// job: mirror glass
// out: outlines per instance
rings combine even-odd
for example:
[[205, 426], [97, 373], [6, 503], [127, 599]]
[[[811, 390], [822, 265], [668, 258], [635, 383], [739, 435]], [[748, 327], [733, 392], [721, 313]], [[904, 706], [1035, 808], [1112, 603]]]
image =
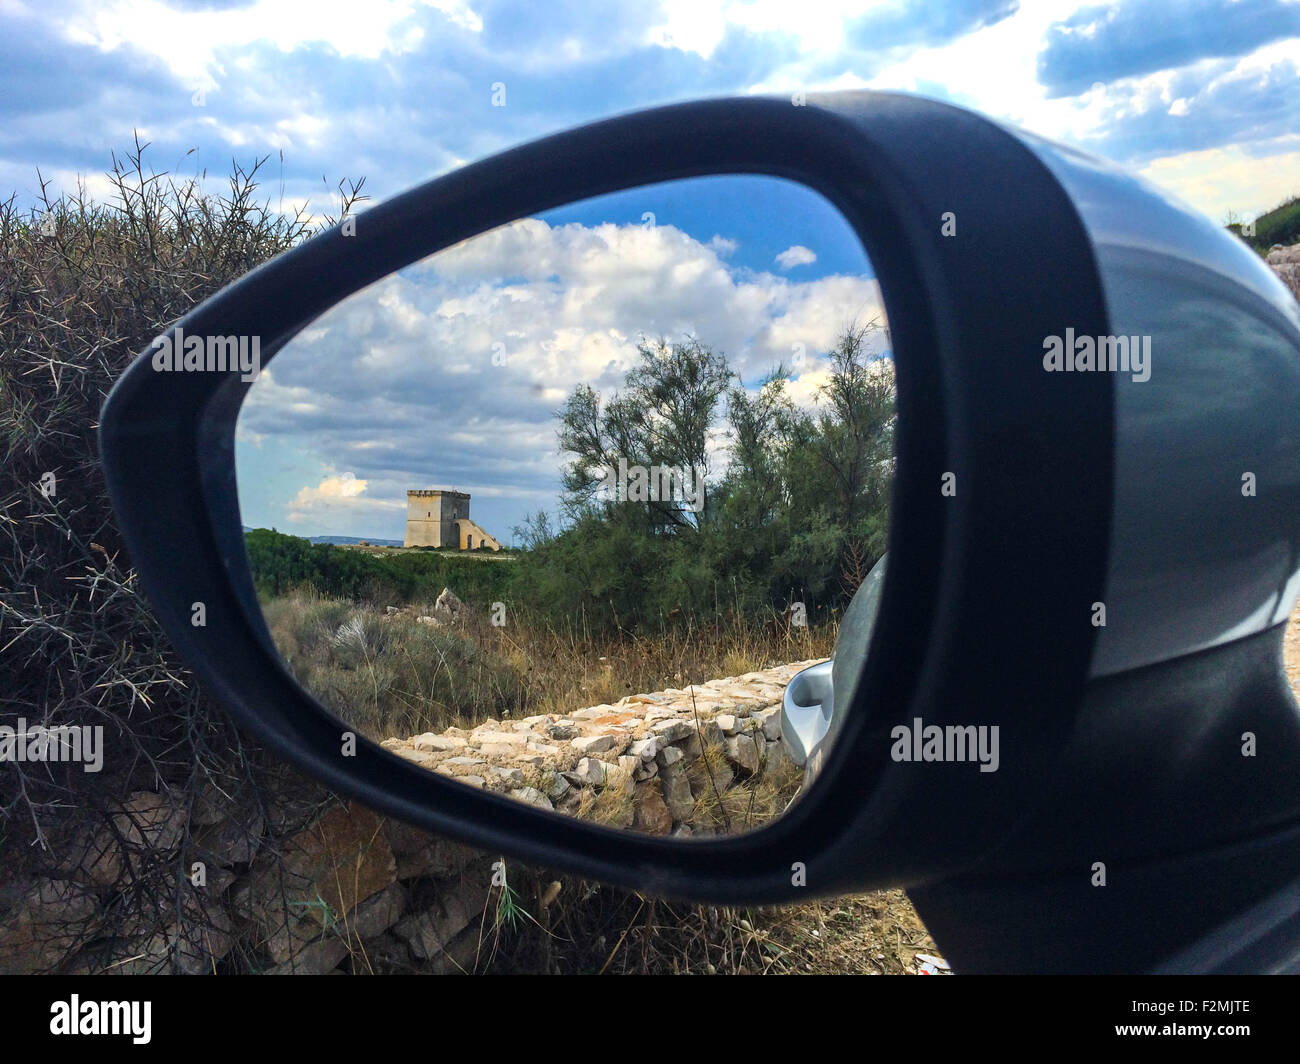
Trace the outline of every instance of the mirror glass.
[[841, 618], [885, 551], [893, 467], [894, 381], [891, 345], [878, 285], [860, 242], [834, 206], [802, 185], [767, 177], [723, 175], [639, 187], [518, 220], [431, 256], [353, 295], [304, 329], [260, 370], [240, 414], [236, 439], [239, 497], [250, 569], [269, 635], [295, 678], [349, 730], [434, 773], [569, 815], [635, 831], [685, 837], [751, 830], [782, 814], [798, 797], [835, 734], [832, 682], [844, 663], [795, 676], [831, 658]]

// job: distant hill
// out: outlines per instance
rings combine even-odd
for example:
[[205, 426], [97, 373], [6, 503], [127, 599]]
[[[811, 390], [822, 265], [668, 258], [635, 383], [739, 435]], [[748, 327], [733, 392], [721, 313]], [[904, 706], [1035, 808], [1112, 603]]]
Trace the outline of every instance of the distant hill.
[[338, 545], [355, 545], [364, 541], [370, 545], [379, 546], [399, 547], [403, 546], [403, 541], [399, 540], [365, 537], [329, 536], [318, 536], [314, 537], [306, 537], [311, 543]]
[[[363, 542], [363, 537], [333, 536], [318, 536], [314, 537], [294, 537], [305, 539], [309, 542], [319, 544], [342, 545], [355, 545]], [[403, 541], [398, 540], [364, 537], [364, 542], [376, 546], [403, 547]], [[241, 526], [244, 534], [252, 533], [254, 529], [248, 526]]]

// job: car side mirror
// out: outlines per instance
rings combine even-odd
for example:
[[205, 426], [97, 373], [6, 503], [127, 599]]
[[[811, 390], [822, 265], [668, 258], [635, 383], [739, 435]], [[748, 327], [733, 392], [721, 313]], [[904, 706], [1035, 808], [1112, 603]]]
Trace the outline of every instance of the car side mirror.
[[[1279, 667], [1281, 631], [1300, 584], [1300, 309], [1265, 265], [1239, 240], [1112, 165], [932, 99], [851, 91], [800, 99], [752, 98], [680, 104], [601, 122], [507, 151], [396, 196], [256, 269], [190, 312], [133, 363], [106, 400], [100, 430], [107, 481], [133, 563], [163, 625], [206, 689], [263, 742], [303, 770], [378, 810], [486, 849], [655, 893], [720, 902], [774, 902], [887, 885], [906, 885], [949, 959], [959, 966], [1052, 968], [1062, 941], [1073, 966], [1112, 969], [1173, 952], [1202, 928], [1290, 880], [1300, 865], [1300, 837], [1282, 828], [1300, 816], [1300, 719]], [[861, 242], [879, 280], [896, 368], [897, 406], [887, 576], [867, 584], [847, 616], [833, 667], [835, 715], [803, 742], [818, 771], [786, 815], [750, 834], [702, 839], [629, 834], [461, 784], [365, 740], [346, 742], [338, 720], [287, 668], [263, 618], [246, 548], [235, 465], [237, 420], [253, 382], [204, 355], [243, 341], [274, 379], [276, 354], [343, 299], [442, 249], [557, 207], [658, 182], [722, 174], [763, 175], [800, 184], [831, 203]], [[819, 704], [825, 668], [791, 686], [798, 710]], [[1163, 918], [1170, 890], [1189, 900], [1186, 919]], [[1043, 933], [1044, 913], [1065, 913], [1058, 933]]]

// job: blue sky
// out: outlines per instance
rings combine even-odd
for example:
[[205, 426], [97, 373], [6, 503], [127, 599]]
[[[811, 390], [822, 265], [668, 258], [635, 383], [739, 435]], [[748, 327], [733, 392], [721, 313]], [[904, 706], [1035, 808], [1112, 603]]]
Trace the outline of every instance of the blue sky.
[[[206, 177], [205, 186], [218, 193], [231, 164], [270, 155], [265, 190], [274, 208], [336, 211], [331, 192], [342, 178], [363, 178], [376, 199], [520, 142], [618, 112], [703, 96], [871, 88], [913, 91], [962, 105], [1119, 161], [1223, 223], [1228, 211], [1249, 218], [1300, 191], [1300, 0], [1126, 0], [1105, 4], [1057, 0], [826, 0], [614, 0], [608, 3], [523, 0], [278, 3], [266, 0], [0, 0], [0, 187], [26, 205], [39, 193], [38, 170], [56, 194], [83, 182], [91, 196], [107, 196], [106, 167], [139, 134], [155, 169]], [[665, 203], [659, 235], [684, 234], [676, 250], [703, 270], [724, 268], [737, 299], [761, 290], [768, 337], [806, 285], [838, 276], [869, 279], [870, 271], [829, 227], [808, 236], [817, 262], [776, 264], [791, 232], [767, 233], [752, 203], [723, 191]], [[336, 438], [339, 458], [320, 458], [307, 435], [279, 440], [282, 454], [299, 453], [303, 491], [349, 474], [368, 485], [359, 498], [402, 470], [351, 468], [343, 461], [378, 440]], [[605, 221], [625, 234], [601, 244], [611, 254], [648, 207], [635, 195], [622, 205], [636, 216], [571, 216], [594, 234]], [[509, 420], [473, 430], [532, 440], [535, 451], [547, 436], [520, 406]], [[567, 341], [557, 332], [529, 370], [539, 406], [569, 378], [543, 379], [546, 363]], [[468, 464], [425, 478], [496, 491], [491, 467]], [[626, 349], [590, 370], [608, 387], [623, 367]], [[736, 246], [705, 267], [714, 234]], [[298, 407], [333, 408], [328, 396], [297, 395]], [[805, 396], [815, 394], [816, 352], [802, 379]], [[742, 343], [735, 320], [718, 330]], [[457, 430], [472, 439], [473, 413]], [[612, 302], [632, 314], [625, 292]]]

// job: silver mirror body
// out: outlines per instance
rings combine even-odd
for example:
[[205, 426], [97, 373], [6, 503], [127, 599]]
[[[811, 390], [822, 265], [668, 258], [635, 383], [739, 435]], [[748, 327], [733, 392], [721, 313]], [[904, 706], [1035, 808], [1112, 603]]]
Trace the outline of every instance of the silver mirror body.
[[809, 782], [819, 771], [826, 751], [831, 748], [852, 700], [866, 658], [878, 615], [888, 554], [879, 559], [857, 591], [841, 623], [832, 659], [801, 671], [787, 685], [782, 704], [782, 738], [791, 759], [805, 768], [805, 782]]

